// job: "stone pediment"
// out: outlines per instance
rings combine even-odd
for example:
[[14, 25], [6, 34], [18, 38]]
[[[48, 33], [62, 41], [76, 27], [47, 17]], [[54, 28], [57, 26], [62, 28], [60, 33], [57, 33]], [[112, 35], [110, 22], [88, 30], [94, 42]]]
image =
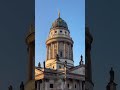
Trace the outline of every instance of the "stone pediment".
[[42, 69], [35, 69], [35, 76], [36, 76], [43, 73]]
[[81, 75], [85, 75], [85, 65], [79, 65], [81, 66], [76, 66], [69, 69], [69, 73], [71, 73]]

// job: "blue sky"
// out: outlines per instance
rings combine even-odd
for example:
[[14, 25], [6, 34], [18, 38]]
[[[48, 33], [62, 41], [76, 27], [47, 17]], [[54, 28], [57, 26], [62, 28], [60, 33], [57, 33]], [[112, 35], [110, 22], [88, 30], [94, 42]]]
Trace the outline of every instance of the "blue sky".
[[38, 65], [38, 62], [41, 62], [41, 65], [45, 59], [46, 61], [46, 47], [45, 43], [49, 33], [52, 22], [54, 22], [58, 17], [58, 10], [60, 11], [60, 15], [62, 19], [66, 21], [69, 29], [70, 30], [70, 34], [74, 42], [73, 50], [74, 60], [74, 64], [77, 65], [79, 64], [80, 59], [80, 55], [82, 54], [84, 60], [85, 54], [85, 29], [84, 31], [85, 25], [85, 0], [52, 0], [35, 0], [35, 42], [35, 65]]

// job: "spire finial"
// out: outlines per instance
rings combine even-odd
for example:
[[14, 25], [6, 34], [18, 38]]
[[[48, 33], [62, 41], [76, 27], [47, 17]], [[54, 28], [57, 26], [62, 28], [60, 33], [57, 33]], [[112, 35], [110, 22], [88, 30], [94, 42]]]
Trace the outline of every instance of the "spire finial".
[[114, 80], [114, 71], [112, 67], [111, 68], [111, 69], [109, 73], [110, 73], [110, 81], [113, 82]]
[[81, 62], [83, 60], [83, 56], [81, 54]]
[[81, 55], [80, 65], [83, 65], [83, 56]]
[[24, 90], [24, 85], [23, 80], [20, 85], [20, 90]]
[[41, 63], [39, 61], [38, 66], [39, 67], [41, 67]]
[[58, 16], [60, 19], [60, 10], [58, 10]]
[[45, 70], [45, 61], [43, 62], [44, 68]]
[[8, 88], [8, 90], [13, 90], [13, 88], [11, 84]]

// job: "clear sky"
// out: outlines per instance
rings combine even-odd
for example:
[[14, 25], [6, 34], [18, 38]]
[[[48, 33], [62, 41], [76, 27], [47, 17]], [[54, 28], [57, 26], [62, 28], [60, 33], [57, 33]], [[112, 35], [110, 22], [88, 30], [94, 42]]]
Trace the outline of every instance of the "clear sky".
[[42, 62], [40, 63], [43, 64], [43, 61], [46, 60], [46, 47], [45, 43], [49, 33], [52, 22], [54, 22], [58, 17], [58, 10], [60, 11], [60, 15], [62, 19], [66, 21], [67, 24], [70, 31], [71, 36], [74, 42], [73, 50], [74, 60], [74, 64], [77, 65], [79, 64], [81, 54], [83, 55], [83, 59], [84, 59], [85, 53], [85, 29], [84, 31], [85, 25], [85, 0], [35, 0], [35, 31], [36, 29], [35, 36], [36, 41], [35, 44], [35, 65], [38, 65], [38, 62]]

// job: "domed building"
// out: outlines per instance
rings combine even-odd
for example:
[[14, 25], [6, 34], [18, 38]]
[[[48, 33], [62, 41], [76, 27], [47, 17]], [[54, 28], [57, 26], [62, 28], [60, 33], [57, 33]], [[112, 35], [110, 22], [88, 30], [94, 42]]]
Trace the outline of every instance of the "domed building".
[[74, 66], [73, 51], [73, 45], [74, 43], [71, 36], [70, 35], [70, 31], [66, 22], [60, 17], [60, 12], [59, 15], [57, 19], [53, 22], [51, 27], [50, 30], [48, 37], [46, 41], [46, 45], [47, 51], [46, 61], [43, 62], [43, 66], [45, 67], [41, 67], [41, 66], [40, 62], [37, 67], [35, 69], [35, 74], [36, 86], [36, 90], [84, 90], [85, 88], [85, 66], [83, 62], [83, 57], [81, 54], [81, 60], [80, 58], [79, 64], [78, 66]]

